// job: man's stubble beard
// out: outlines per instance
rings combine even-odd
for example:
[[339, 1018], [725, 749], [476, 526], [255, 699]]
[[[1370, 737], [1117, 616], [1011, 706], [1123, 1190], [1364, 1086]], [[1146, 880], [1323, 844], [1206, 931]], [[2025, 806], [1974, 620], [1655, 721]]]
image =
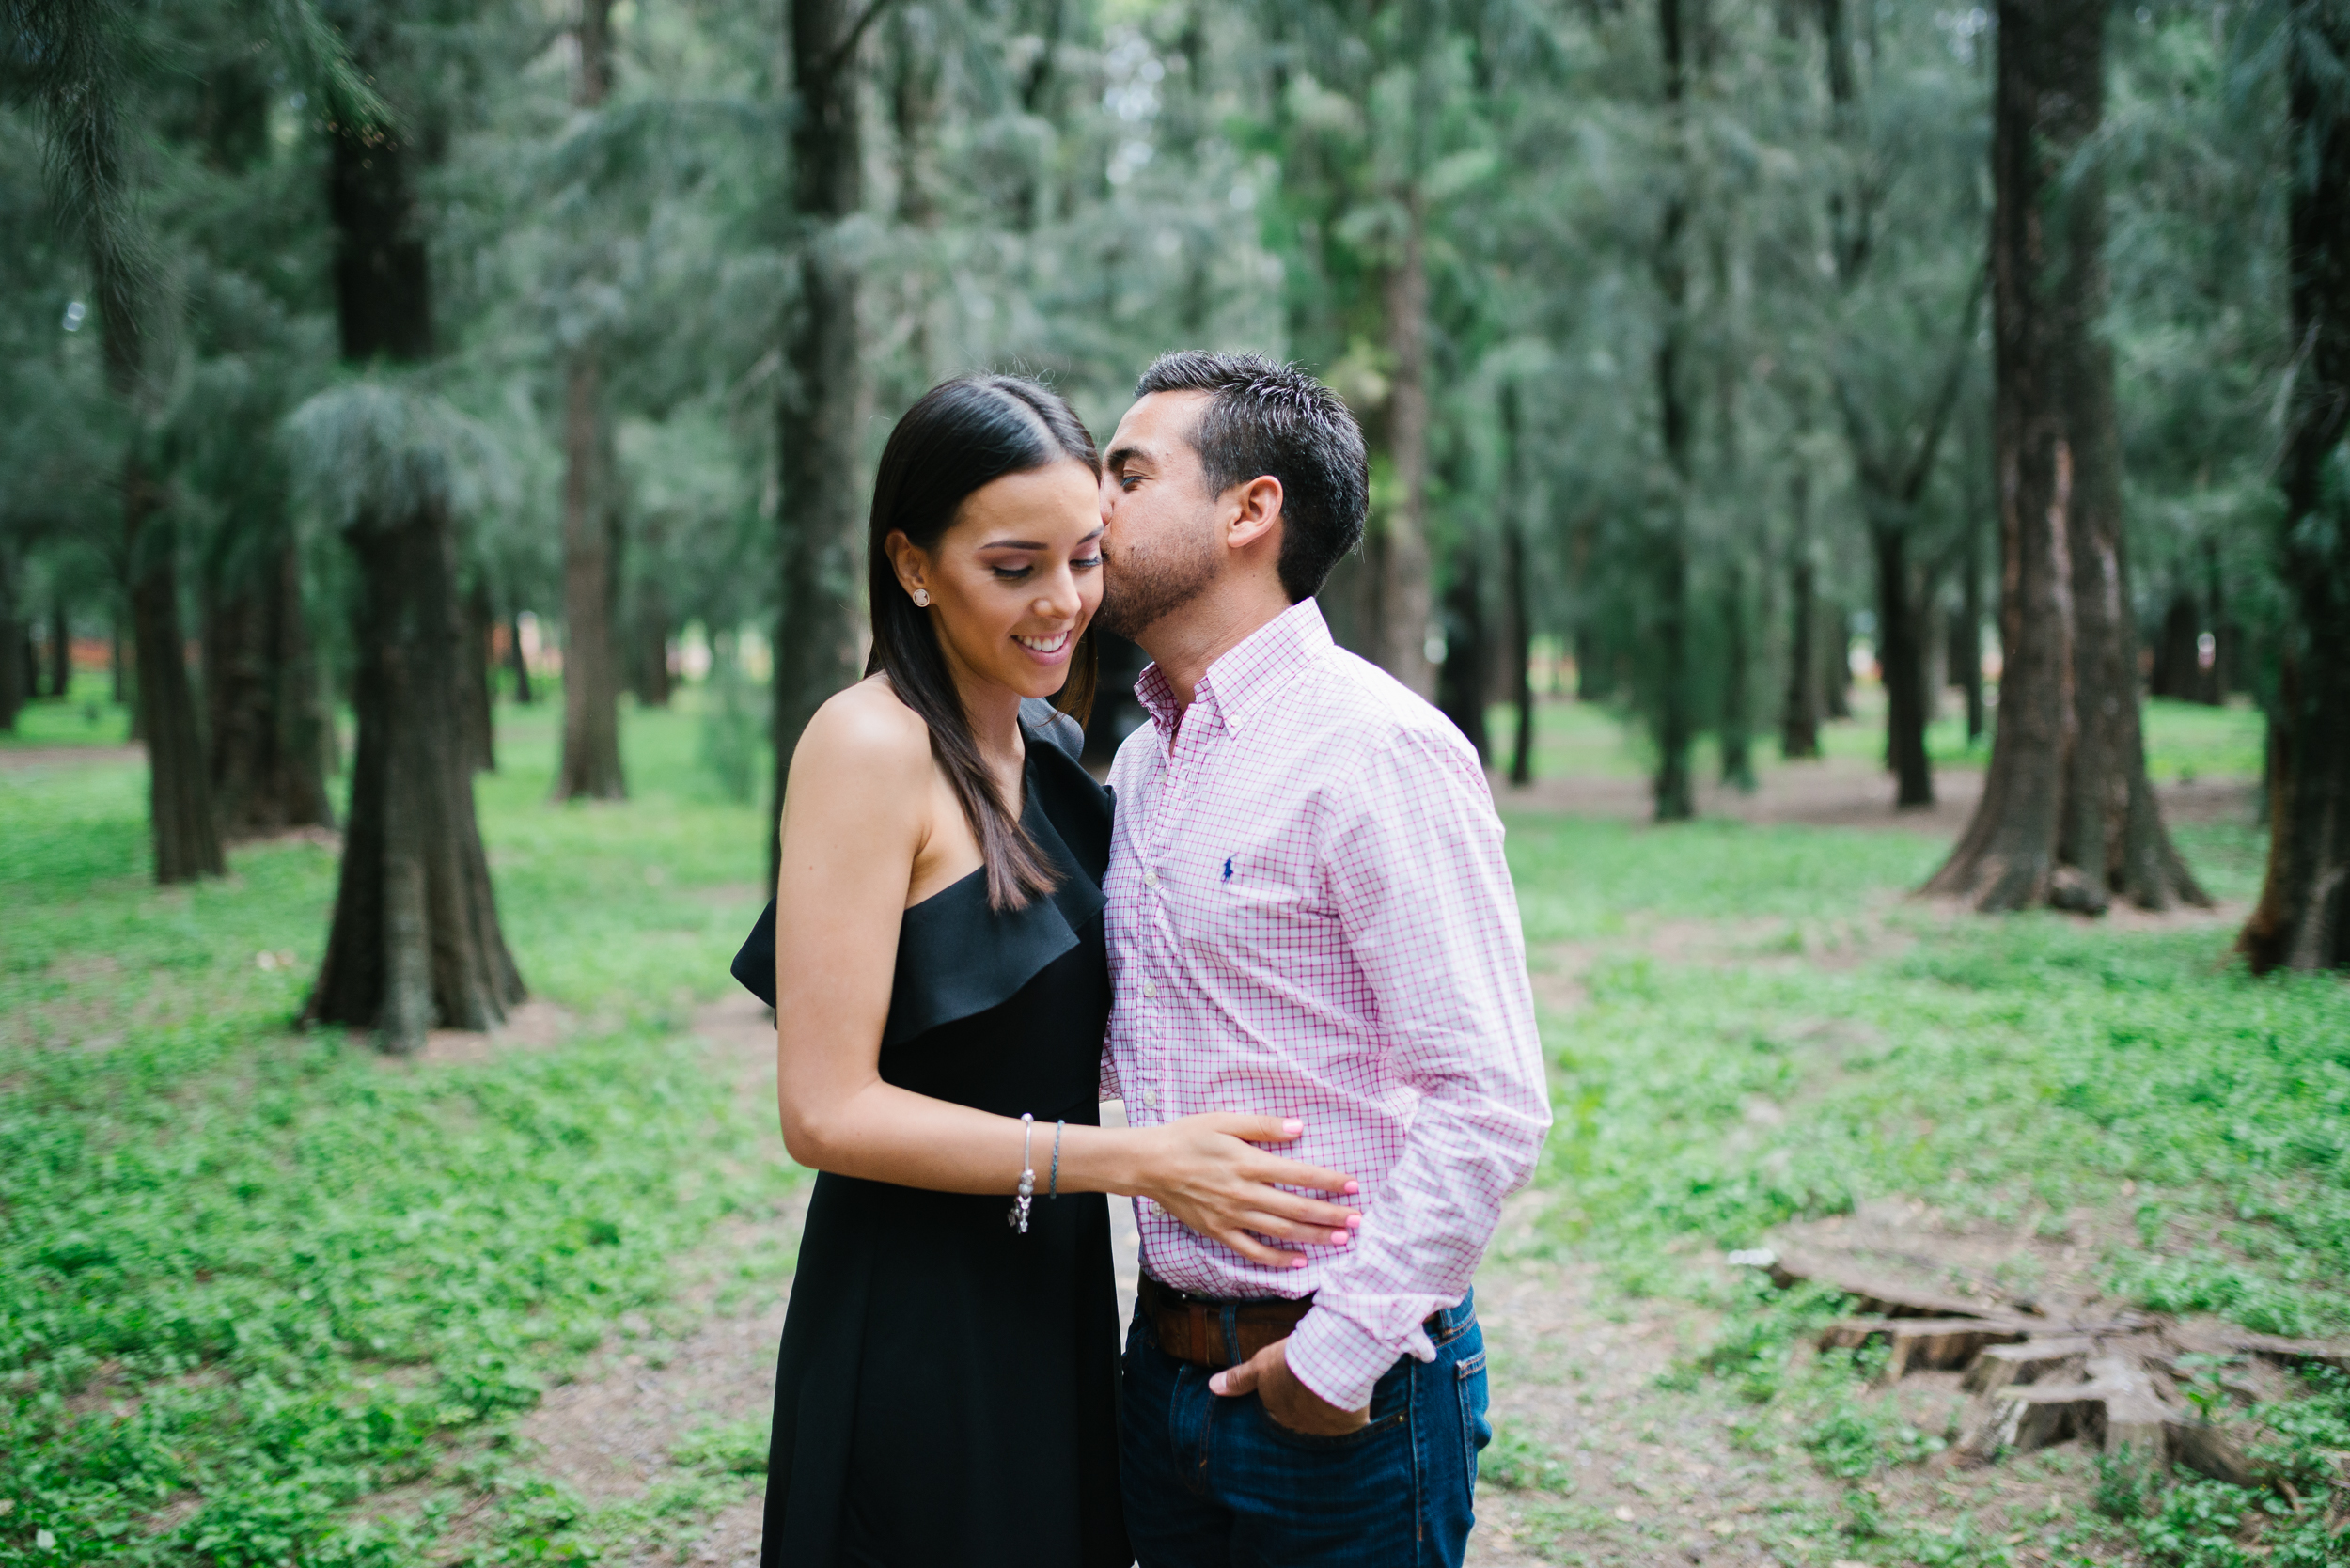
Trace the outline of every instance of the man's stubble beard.
[[1204, 537], [1195, 542], [1187, 540], [1166, 553], [1137, 556], [1131, 552], [1105, 552], [1104, 594], [1096, 617], [1097, 625], [1117, 635], [1135, 640], [1158, 622], [1200, 597], [1214, 582], [1219, 563], [1214, 540]]

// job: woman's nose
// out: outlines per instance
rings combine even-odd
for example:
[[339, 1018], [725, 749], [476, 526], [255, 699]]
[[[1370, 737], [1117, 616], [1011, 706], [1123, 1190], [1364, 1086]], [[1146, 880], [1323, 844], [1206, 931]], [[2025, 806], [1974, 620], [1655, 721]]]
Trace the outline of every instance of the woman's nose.
[[1058, 618], [1074, 613], [1080, 603], [1073, 575], [1064, 568], [1048, 575], [1041, 587], [1045, 589], [1032, 602], [1032, 613], [1043, 618]]

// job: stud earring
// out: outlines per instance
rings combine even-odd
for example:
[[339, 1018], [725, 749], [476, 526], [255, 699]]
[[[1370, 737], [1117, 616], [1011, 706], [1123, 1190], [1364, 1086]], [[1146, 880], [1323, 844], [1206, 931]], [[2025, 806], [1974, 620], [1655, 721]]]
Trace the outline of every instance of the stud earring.
[[930, 595], [926, 589], [916, 588], [912, 592], [912, 599], [917, 607], [927, 607], [930, 603]]

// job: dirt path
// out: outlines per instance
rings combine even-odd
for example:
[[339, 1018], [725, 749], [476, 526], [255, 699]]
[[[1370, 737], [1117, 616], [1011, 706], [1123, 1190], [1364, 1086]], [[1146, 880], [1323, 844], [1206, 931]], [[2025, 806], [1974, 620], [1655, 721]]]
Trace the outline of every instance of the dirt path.
[[[1709, 781], [1698, 787], [1698, 813], [1756, 823], [1877, 828], [1954, 839], [1968, 821], [1980, 797], [1983, 775], [1979, 768], [1940, 767], [1935, 773], [1935, 806], [1896, 811], [1893, 779], [1883, 770], [1856, 758], [1834, 758], [1763, 768], [1758, 788], [1747, 793]], [[1622, 820], [1647, 821], [1653, 806], [1647, 780], [1634, 777], [1577, 776], [1543, 779], [1519, 789], [1497, 776], [1492, 780], [1496, 800], [1504, 810], [1554, 811]], [[2245, 780], [2220, 779], [2157, 786], [2167, 821], [2252, 821], [2254, 784]]]
[[[1700, 1319], [1660, 1312], [1625, 1320], [1590, 1270], [1512, 1254], [1531, 1242], [1539, 1197], [1514, 1203], [1499, 1245], [1479, 1281], [1480, 1312], [1496, 1364], [1496, 1418], [1510, 1433], [1574, 1456], [1575, 1516], [1620, 1536], [1637, 1562], [1642, 1544], [1687, 1537], [1724, 1562], [1747, 1560], [1704, 1527], [1720, 1518], [1742, 1519], [1784, 1491], [1761, 1482], [1759, 1463], [1731, 1454], [1719, 1418], [1696, 1425], [1660, 1408], [1651, 1383], [1705, 1327]], [[682, 1475], [672, 1454], [697, 1433], [767, 1419], [772, 1406], [774, 1362], [788, 1297], [788, 1283], [728, 1292], [726, 1280], [765, 1230], [798, 1230], [797, 1210], [776, 1220], [733, 1228], [681, 1262], [680, 1334], [638, 1319], [524, 1421], [522, 1435], [539, 1450], [533, 1466], [599, 1508], [645, 1498]], [[693, 1029], [747, 1103], [772, 1104], [772, 1026], [758, 1003], [744, 997], [702, 1009]], [[1488, 1490], [1470, 1561], [1492, 1568], [1542, 1562], [1568, 1523], [1550, 1500]], [[619, 1560], [635, 1567], [749, 1568], [758, 1561], [762, 1492], [754, 1481], [682, 1550], [645, 1544]], [[1131, 1309], [1136, 1254], [1131, 1214], [1116, 1204], [1121, 1320]], [[1638, 1438], [1650, 1427], [1675, 1434], [1670, 1446]]]
[[[1827, 1477], [1802, 1448], [1793, 1414], [1758, 1414], [1726, 1379], [1672, 1376], [1677, 1364], [1710, 1342], [1716, 1325], [1708, 1312], [1682, 1302], [1629, 1297], [1593, 1265], [1545, 1257], [1536, 1222], [1546, 1195], [1528, 1192], [1512, 1201], [1476, 1289], [1494, 1372], [1493, 1413], [1501, 1439], [1489, 1457], [1469, 1561], [1480, 1568], [1528, 1568], [1537, 1563], [1881, 1568], [1911, 1559], [1839, 1535], [1854, 1484]], [[697, 1435], [731, 1427], [755, 1444], [772, 1408], [774, 1360], [790, 1284], [774, 1270], [745, 1285], [744, 1262], [798, 1231], [799, 1211], [730, 1228], [680, 1263], [680, 1298], [662, 1322], [636, 1320], [523, 1423], [540, 1468], [600, 1508], [655, 1498], [689, 1476], [673, 1456]], [[1909, 1465], [1868, 1483], [1887, 1513], [1996, 1547], [2018, 1568], [2053, 1560], [2034, 1546], [2086, 1510], [2095, 1473], [2075, 1445], [1976, 1472]], [[2084, 1293], [2106, 1233], [2127, 1216], [2077, 1215], [2069, 1230], [1992, 1230], [1946, 1220], [1921, 1204], [1888, 1194], [1804, 1241], [1856, 1247], [1894, 1262], [1927, 1255], [1947, 1278], [1997, 1276], [2003, 1262], [2027, 1261], [2052, 1294]], [[758, 1559], [762, 1497], [759, 1481], [745, 1477], [725, 1505], [660, 1544], [650, 1535], [613, 1562], [749, 1568]], [[764, 1009], [746, 997], [702, 1009], [693, 1029], [748, 1105], [771, 1122], [773, 1030]], [[1946, 1431], [1958, 1398], [1954, 1373], [1912, 1375], [1878, 1400], [1877, 1416], [1931, 1435]], [[1554, 1017], [1579, 1007], [1576, 980], [1594, 954], [1564, 946], [1539, 955]], [[1735, 934], [1680, 930], [1650, 933], [1681, 963]], [[1118, 1204], [1121, 1314], [1131, 1307], [1136, 1255], [1132, 1220]], [[1514, 1491], [1494, 1482], [1547, 1466], [1540, 1485]]]
[[63, 767], [145, 761], [147, 754], [143, 745], [105, 745], [0, 746], [0, 772], [35, 770]]

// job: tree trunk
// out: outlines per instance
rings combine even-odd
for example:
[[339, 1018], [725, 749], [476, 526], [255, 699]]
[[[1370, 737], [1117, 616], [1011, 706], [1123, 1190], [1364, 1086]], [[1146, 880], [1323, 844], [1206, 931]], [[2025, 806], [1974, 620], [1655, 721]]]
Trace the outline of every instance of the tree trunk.
[[671, 621], [666, 595], [658, 583], [648, 580], [640, 583], [635, 609], [632, 666], [632, 688], [640, 707], [650, 709], [666, 708], [671, 700], [672, 683], [667, 656]]
[[[778, 410], [778, 463], [781, 494], [781, 588], [774, 681], [775, 804], [779, 808], [797, 739], [819, 705], [861, 676], [859, 632], [862, 432], [872, 393], [861, 346], [859, 266], [845, 249], [844, 221], [857, 213], [863, 197], [855, 8], [848, 0], [790, 0], [792, 68], [798, 108], [791, 129], [793, 226], [800, 238], [801, 299], [789, 329], [785, 358], [791, 372]], [[770, 869], [780, 847], [771, 829]]]
[[160, 499], [141, 455], [143, 413], [150, 399], [149, 360], [152, 274], [137, 253], [129, 215], [116, 206], [124, 179], [118, 128], [110, 112], [91, 97], [80, 136], [69, 136], [79, 178], [90, 193], [91, 272], [102, 329], [102, 351], [109, 391], [133, 413], [134, 432], [124, 459], [122, 484], [123, 558], [137, 669], [135, 732], [146, 741], [150, 769], [150, 816], [157, 880], [163, 884], [225, 873], [226, 868], [209, 783], [206, 757], [180, 635], [175, 541], [166, 522], [159, 522]]
[[1438, 706], [1474, 747], [1480, 760], [1490, 761], [1492, 753], [1485, 719], [1486, 700], [1492, 680], [1490, 646], [1476, 555], [1473, 549], [1463, 551], [1455, 561], [1455, 579], [1445, 598], [1446, 655], [1438, 676]]
[[137, 689], [150, 773], [150, 807], [157, 882], [166, 884], [227, 872], [209, 776], [208, 760], [183, 655], [175, 553], [168, 532], [150, 521], [160, 499], [135, 455], [127, 464], [124, 480], [125, 557], [130, 563], [133, 630], [137, 660]]
[[[618, 650], [617, 472], [610, 424], [604, 404], [600, 346], [590, 339], [571, 349], [566, 370], [564, 520], [564, 730], [554, 795], [557, 800], [625, 798], [626, 789], [619, 752], [618, 709], [621, 677]], [[609, 0], [580, 0], [579, 67], [573, 101], [576, 107], [593, 113], [606, 101], [610, 78]]]
[[1571, 555], [1575, 598], [1572, 642], [1575, 671], [1574, 701], [1584, 703], [1607, 701], [1615, 692], [1615, 672], [1610, 663], [1615, 651], [1602, 646], [1593, 611], [1592, 558], [1596, 549], [1597, 518], [1588, 513], [1576, 521], [1571, 532]]
[[478, 580], [464, 599], [460, 679], [462, 700], [463, 751], [466, 764], [473, 773], [496, 771], [494, 745], [494, 715], [491, 676], [495, 619], [486, 581]]
[[1788, 760], [1815, 759], [1820, 755], [1819, 736], [1825, 683], [1818, 637], [1817, 563], [1811, 535], [1810, 509], [1810, 474], [1799, 462], [1790, 480], [1790, 508], [1793, 524], [1790, 581], [1790, 635], [1787, 691], [1782, 711], [1780, 739], [1782, 757]]
[[224, 831], [233, 838], [262, 835], [298, 826], [332, 826], [332, 807], [325, 781], [322, 692], [303, 613], [299, 557], [290, 540], [264, 555], [260, 568], [249, 581], [210, 588], [206, 633], [206, 695], [212, 732], [211, 776]]
[[1926, 890], [1966, 898], [1983, 911], [2014, 910], [2046, 902], [2057, 885], [2062, 791], [2075, 738], [2074, 613], [2071, 554], [2074, 458], [2064, 431], [2062, 301], [2049, 286], [2050, 210], [2064, 163], [2094, 127], [2105, 8], [2092, 0], [2000, 0], [1997, 36], [1990, 258], [1994, 313], [1994, 447], [2001, 537], [2001, 635], [2003, 660], [1998, 722], [1982, 794], [1967, 829]]
[[613, 450], [610, 427], [602, 404], [600, 359], [591, 347], [581, 347], [569, 357], [565, 420], [564, 547], [565, 610], [563, 675], [564, 724], [561, 756], [554, 794], [556, 799], [621, 799], [627, 795], [619, 754], [618, 706], [620, 678], [614, 635], [617, 602], [613, 542], [616, 534]]
[[21, 619], [21, 594], [15, 562], [4, 545], [0, 543], [0, 730], [13, 729], [24, 703], [28, 683], [26, 673], [21, 666], [24, 641]]
[[1870, 532], [1877, 591], [1879, 666], [1887, 696], [1887, 765], [1897, 776], [1896, 808], [1930, 808], [1934, 803], [1932, 775], [1925, 744], [1927, 696], [1923, 617], [1918, 602], [1919, 594], [1907, 556], [1908, 535], [1904, 525], [1872, 520]]
[[1830, 720], [1849, 720], [1852, 716], [1850, 696], [1852, 684], [1850, 611], [1843, 603], [1831, 601], [1826, 604], [1819, 635], [1821, 666], [1825, 682], [1825, 713]]
[[517, 609], [508, 617], [508, 640], [509, 659], [515, 688], [514, 699], [519, 706], [530, 706], [534, 700], [531, 689], [529, 669], [524, 650], [522, 636], [521, 612]]
[[2200, 699], [2211, 706], [2224, 706], [2232, 687], [2236, 659], [2236, 635], [2230, 622], [2217, 540], [2207, 535], [2203, 541], [2210, 631], [2213, 640], [2213, 657], [2209, 668], [2201, 671]]
[[2171, 846], [2145, 770], [2136, 663], [2138, 652], [2122, 539], [2123, 483], [2109, 350], [2100, 336], [2106, 301], [2103, 177], [2093, 165], [2066, 178], [2070, 159], [2096, 133], [2102, 111], [2105, 8], [2090, 0], [2011, 0], [2001, 8], [1995, 127], [1994, 272], [2003, 569], [2002, 630], [2007, 657], [1991, 769], [1973, 823], [1929, 888], [1970, 897], [1983, 910], [2013, 909], [2043, 902], [2084, 913], [2103, 912], [2115, 891], [2148, 908], [2208, 901]]
[[1978, 742], [1984, 729], [1985, 713], [1982, 635], [1982, 623], [1981, 540], [1982, 529], [1978, 516], [1970, 507], [1962, 557], [1961, 608], [1957, 619], [1953, 622], [1950, 657], [1965, 695], [1966, 737], [1969, 747]]
[[70, 695], [71, 673], [71, 634], [67, 605], [62, 594], [53, 595], [51, 609], [50, 641], [52, 657], [48, 696], [63, 699]]
[[2074, 653], [2075, 741], [2069, 762], [2057, 859], [2079, 876], [2060, 876], [2064, 899], [2074, 907], [2101, 912], [2113, 892], [2142, 908], [2161, 910], [2177, 902], [2210, 904], [2170, 840], [2146, 768], [2140, 722], [2138, 648], [2124, 544], [2123, 473], [2110, 349], [2100, 333], [2106, 304], [2104, 252], [2106, 233], [2102, 174], [2093, 163], [2075, 176], [2067, 202], [2061, 383], [2075, 473], [2069, 535], [2076, 631]]
[[1503, 387], [1503, 411], [1512, 497], [1502, 512], [1504, 568], [1507, 579], [1510, 692], [1514, 710], [1514, 734], [1509, 776], [1511, 784], [1522, 787], [1532, 782], [1536, 713], [1530, 668], [1532, 646], [1531, 617], [1525, 542], [1525, 505], [1528, 490], [1523, 478], [1523, 448], [1517, 389], [1512, 382]]
[[[939, 130], [945, 101], [943, 61], [938, 15], [901, 5], [890, 17], [888, 100], [894, 133], [898, 221], [918, 237], [917, 244], [931, 245], [945, 218], [940, 200], [942, 185], [938, 156]], [[908, 327], [907, 357], [915, 370], [916, 387], [925, 389], [940, 379], [941, 347], [951, 331], [940, 306], [940, 281], [934, 267], [914, 266], [902, 272], [902, 309]]]
[[1690, 755], [1695, 730], [1689, 648], [1689, 549], [1687, 510], [1694, 474], [1693, 399], [1687, 383], [1693, 348], [1687, 241], [1690, 171], [1686, 118], [1687, 65], [1684, 56], [1682, 0], [1656, 0], [1671, 152], [1663, 218], [1653, 265], [1664, 317], [1655, 355], [1661, 440], [1668, 469], [1653, 545], [1654, 687], [1651, 700], [1659, 759], [1652, 783], [1654, 821], [1686, 821], [1696, 815]]
[[356, 706], [359, 725], [349, 827], [327, 954], [304, 1021], [377, 1028], [387, 1050], [413, 1051], [433, 1026], [482, 1031], [497, 1026], [525, 993], [501, 933], [476, 818], [462, 726], [449, 721], [462, 705], [462, 666], [471, 649], [459, 611], [452, 522], [444, 507], [431, 505], [404, 516], [364, 518], [348, 535], [363, 572]]
[[1751, 793], [1757, 784], [1752, 759], [1752, 665], [1755, 655], [1744, 563], [1733, 541], [1725, 561], [1726, 581], [1723, 593], [1724, 635], [1724, 695], [1720, 738], [1722, 780], [1725, 784]]
[[1397, 499], [1379, 521], [1384, 534], [1379, 559], [1379, 615], [1373, 628], [1378, 664], [1423, 698], [1434, 696], [1436, 671], [1428, 655], [1432, 616], [1431, 559], [1427, 539], [1427, 496], [1431, 420], [1427, 356], [1428, 282], [1425, 264], [1425, 217], [1416, 186], [1403, 194], [1404, 229], [1402, 257], [1385, 279], [1385, 301], [1389, 350], [1394, 365], [1387, 414], [1389, 453], [1395, 474]]
[[2149, 679], [2149, 696], [2190, 701], [2196, 696], [2199, 668], [2197, 639], [2202, 616], [2193, 593], [2182, 586], [2174, 588], [2153, 653], [2153, 666]]
[[2339, 465], [2345, 429], [2350, 427], [2350, 206], [2340, 195], [2350, 181], [2350, 118], [2339, 97], [2339, 63], [2350, 55], [2350, 20], [2338, 6], [2300, 0], [2286, 17], [2288, 100], [2295, 174], [2289, 216], [2291, 309], [2303, 365], [2294, 383], [2279, 482], [2284, 502], [2276, 537], [2280, 581], [2285, 586], [2289, 617], [2280, 688], [2271, 719], [2270, 844], [2264, 891], [2237, 944], [2256, 971], [2350, 967], [2350, 525], [2339, 490], [2326, 484], [2326, 469]]
[[[302, 1020], [375, 1029], [384, 1049], [416, 1050], [433, 1024], [474, 1030], [493, 1027], [525, 993], [500, 930], [457, 714], [463, 713], [462, 663], [479, 651], [465, 635], [459, 604], [453, 520], [440, 498], [409, 495], [395, 509], [364, 510], [345, 533], [360, 569], [354, 696], [358, 726], [345, 846], [325, 958]], [[397, 132], [343, 125], [331, 144], [332, 211], [339, 243], [336, 269], [342, 355], [351, 362], [417, 359], [431, 349], [430, 275], [408, 175], [409, 148]]]

